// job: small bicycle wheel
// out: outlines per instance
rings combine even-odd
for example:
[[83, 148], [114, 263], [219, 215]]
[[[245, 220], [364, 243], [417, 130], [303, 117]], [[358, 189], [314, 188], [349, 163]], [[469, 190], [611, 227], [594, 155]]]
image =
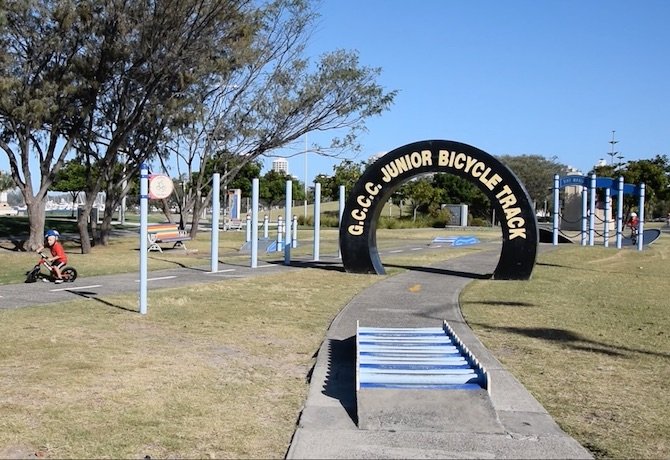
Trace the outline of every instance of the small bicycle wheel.
[[65, 282], [74, 282], [77, 277], [77, 270], [72, 267], [67, 267], [63, 269], [61, 273], [62, 277]]
[[27, 273], [27, 277], [25, 281], [25, 283], [33, 283], [37, 281], [37, 279], [39, 271], [39, 267], [33, 269]]

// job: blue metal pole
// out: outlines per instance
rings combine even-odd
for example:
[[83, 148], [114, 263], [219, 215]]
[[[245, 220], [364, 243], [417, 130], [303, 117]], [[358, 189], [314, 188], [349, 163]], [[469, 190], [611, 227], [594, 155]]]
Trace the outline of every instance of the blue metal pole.
[[596, 175], [592, 173], [590, 184], [590, 208], [589, 225], [589, 245], [592, 246], [594, 245], [595, 231], [595, 212], [596, 190]]
[[285, 227], [284, 240], [285, 241], [284, 248], [284, 265], [290, 265], [291, 261], [291, 243], [290, 245], [291, 237], [292, 205], [292, 181], [287, 179], [286, 184], [286, 192], [285, 215], [284, 223]]
[[559, 176], [557, 173], [554, 177], [553, 192], [553, 234], [552, 232], [553, 238], [552, 244], [555, 246], [558, 245], [559, 223], [559, 205], [560, 207], [559, 198]]
[[148, 166], [143, 163], [140, 167], [140, 263], [139, 304], [140, 314], [147, 314], [147, 288], [148, 282], [147, 278], [148, 250]]
[[609, 247], [609, 238], [610, 216], [610, 189], [608, 186], [605, 190], [605, 195], [604, 218], [604, 233], [603, 231], [604, 239], [604, 247]]
[[283, 220], [282, 216], [278, 216], [277, 225], [277, 252], [279, 252], [283, 251], [283, 233], [284, 231]]
[[644, 213], [645, 195], [645, 184], [641, 182], [640, 187], [639, 202], [638, 207], [639, 211], [638, 213], [639, 221], [638, 228], [637, 247], [638, 251], [643, 251], [643, 239], [645, 212]]
[[211, 229], [211, 272], [214, 273], [218, 272], [218, 257], [219, 235], [219, 224], [220, 202], [220, 173], [214, 173], [212, 177], [212, 206]]
[[[341, 225], [345, 206], [345, 186], [340, 184], [339, 189], [339, 210], [338, 217], [339, 215], [338, 226], [338, 236], [339, 234], [339, 229]], [[338, 241], [338, 258], [341, 258], [341, 249]]]
[[581, 234], [581, 245], [584, 246], [587, 244], [587, 237], [588, 221], [587, 223], [588, 215], [588, 192], [586, 188], [583, 188], [581, 193], [582, 201], [582, 211]]
[[617, 203], [617, 226], [616, 247], [620, 250], [622, 246], [623, 218], [624, 184], [624, 179], [621, 175], [618, 180]]
[[252, 205], [251, 236], [251, 268], [257, 268], [258, 262], [258, 224], [259, 196], [259, 178], [252, 178]]
[[313, 255], [314, 261], [320, 261], [320, 220], [321, 183], [315, 183], [314, 210], [314, 242]]

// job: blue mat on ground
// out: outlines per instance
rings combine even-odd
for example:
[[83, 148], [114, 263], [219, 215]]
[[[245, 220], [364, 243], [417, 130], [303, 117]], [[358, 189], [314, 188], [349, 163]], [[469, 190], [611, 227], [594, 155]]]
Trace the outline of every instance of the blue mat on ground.
[[432, 240], [432, 244], [448, 244], [452, 246], [462, 246], [476, 244], [480, 242], [476, 237], [472, 236], [451, 236], [449, 237], [437, 237]]
[[[258, 238], [258, 250], [267, 252], [265, 253], [276, 252], [277, 250], [277, 242], [275, 239], [265, 238]], [[240, 252], [245, 253], [251, 253], [251, 242], [246, 242], [240, 247]]]

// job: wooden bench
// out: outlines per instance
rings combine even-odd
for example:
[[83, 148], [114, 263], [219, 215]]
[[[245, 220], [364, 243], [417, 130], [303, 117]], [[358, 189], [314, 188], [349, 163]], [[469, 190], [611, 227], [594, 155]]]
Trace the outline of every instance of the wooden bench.
[[231, 230], [235, 230], [239, 231], [242, 230], [246, 223], [239, 219], [228, 219], [224, 222], [223, 229], [225, 231]]
[[154, 224], [148, 226], [148, 235], [149, 246], [148, 251], [157, 251], [162, 252], [162, 249], [158, 243], [174, 243], [172, 248], [180, 247], [186, 250], [186, 245], [183, 243], [192, 239], [184, 230], [179, 229], [178, 224], [165, 223], [163, 224]]

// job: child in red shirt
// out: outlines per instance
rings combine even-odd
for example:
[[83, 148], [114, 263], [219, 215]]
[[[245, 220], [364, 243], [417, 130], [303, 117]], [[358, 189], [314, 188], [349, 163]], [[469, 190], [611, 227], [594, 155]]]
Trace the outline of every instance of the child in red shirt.
[[638, 217], [636, 212], [632, 212], [629, 219], [628, 224], [631, 230], [631, 240], [632, 238], [634, 245], [637, 241], [637, 237], [639, 224], [639, 217]]
[[[61, 272], [61, 270], [68, 262], [67, 256], [62, 245], [58, 240], [60, 235], [58, 231], [54, 230], [48, 230], [45, 234], [45, 245], [50, 249], [51, 257], [46, 259], [51, 263], [54, 270], [55, 280], [55, 284], [63, 283]], [[36, 252], [41, 252], [46, 246], [41, 246], [36, 249]]]

